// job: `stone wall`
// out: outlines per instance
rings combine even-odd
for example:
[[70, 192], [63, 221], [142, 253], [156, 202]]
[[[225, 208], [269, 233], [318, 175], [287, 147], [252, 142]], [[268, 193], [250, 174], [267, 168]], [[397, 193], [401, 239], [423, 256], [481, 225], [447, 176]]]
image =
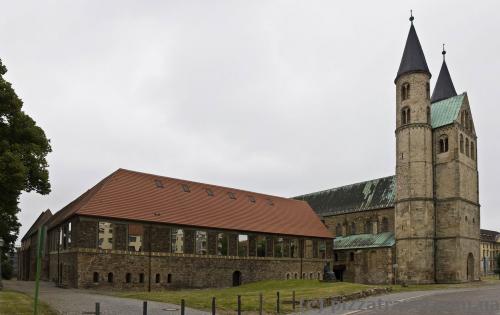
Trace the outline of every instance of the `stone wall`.
[[335, 252], [337, 260], [335, 260], [333, 269], [339, 270], [339, 271], [343, 270], [343, 281], [368, 284], [392, 284], [394, 280], [393, 264], [394, 262], [394, 247], [385, 247], [381, 248], [354, 249], [350, 250], [339, 250]]
[[[248, 236], [249, 256], [238, 257], [238, 233], [234, 232], [200, 229], [207, 232], [207, 243], [208, 255], [195, 255], [196, 228], [184, 228], [184, 254], [171, 253], [171, 226], [159, 224], [143, 224], [143, 240], [141, 252], [129, 251], [128, 240], [128, 222], [103, 220], [112, 223], [113, 233], [113, 250], [98, 249], [98, 218], [76, 217], [72, 222], [72, 244], [65, 249], [55, 246], [50, 252], [50, 280], [67, 287], [92, 288], [118, 288], [143, 289], [175, 288], [190, 287], [195, 288], [232, 286], [234, 272], [241, 273], [241, 284], [261, 280], [303, 278], [320, 279], [324, 265], [332, 256], [333, 239], [327, 239], [327, 259], [279, 258], [274, 258], [274, 243], [279, 236], [288, 241], [294, 237], [267, 234], [241, 233]], [[225, 233], [228, 241], [228, 256], [217, 256], [217, 233]], [[266, 237], [266, 257], [256, 257], [256, 238], [259, 234]], [[304, 238], [297, 237], [299, 246], [297, 253], [304, 253]], [[49, 231], [52, 236], [57, 238], [58, 228]], [[315, 245], [319, 239], [311, 239]], [[285, 245], [285, 252], [289, 253], [289, 248]], [[130, 222], [136, 225], [141, 223]], [[315, 249], [320, 250], [316, 244]]]
[[[380, 233], [382, 228], [382, 223], [384, 219], [388, 219], [388, 232], [394, 232], [394, 208], [388, 208], [384, 209], [378, 209], [355, 212], [347, 213], [324, 217], [323, 219], [326, 226], [335, 237], [357, 234], [365, 234], [364, 226], [369, 221], [372, 225], [372, 231], [375, 233]], [[342, 228], [342, 235], [336, 235], [336, 228], [339, 223]], [[354, 223], [356, 232], [352, 230], [352, 224]], [[377, 231], [375, 231], [375, 225]]]
[[[79, 288], [111, 288], [147, 290], [151, 281], [151, 289], [170, 288], [194, 288], [217, 287], [228, 287], [233, 285], [233, 274], [238, 270], [241, 274], [241, 284], [264, 280], [283, 280], [288, 278], [292, 279], [296, 273], [300, 279], [301, 275], [307, 279], [321, 279], [325, 260], [315, 259], [307, 260], [280, 258], [262, 258], [226, 256], [200, 256], [185, 254], [157, 253], [137, 253], [122, 251], [105, 251], [85, 249], [75, 250], [71, 253], [64, 253], [63, 264], [72, 263], [77, 266], [78, 282], [73, 285], [75, 279], [63, 277], [63, 282]], [[94, 282], [94, 272], [99, 273], [99, 282]], [[69, 256], [78, 258], [76, 264], [70, 260]], [[131, 282], [127, 283], [127, 273], [130, 273]], [[112, 272], [112, 282], [108, 282], [108, 276]], [[57, 254], [51, 254], [51, 259], [56, 260]], [[144, 282], [140, 282], [142, 273]], [[156, 282], [158, 273], [159, 284]]]

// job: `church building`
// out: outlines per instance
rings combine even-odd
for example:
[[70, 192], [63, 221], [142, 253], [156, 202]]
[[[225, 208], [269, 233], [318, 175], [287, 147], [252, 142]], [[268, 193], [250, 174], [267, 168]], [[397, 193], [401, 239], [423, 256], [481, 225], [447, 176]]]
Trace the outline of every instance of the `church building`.
[[296, 199], [307, 201], [336, 237], [334, 244], [334, 269], [338, 277], [346, 281], [366, 283], [452, 283], [478, 280], [480, 271], [480, 248], [479, 244], [480, 224], [480, 214], [477, 159], [477, 139], [467, 93], [457, 94], [445, 60], [446, 52], [443, 48], [443, 61], [437, 81], [431, 96], [430, 82], [431, 74], [413, 23], [413, 17], [400, 65], [395, 80], [395, 111], [396, 160], [395, 175], [296, 197]]
[[477, 139], [467, 93], [457, 94], [445, 59], [446, 53], [443, 48], [443, 61], [436, 85], [431, 93], [430, 83], [431, 75], [412, 18], [409, 32], [395, 80], [395, 118], [396, 156], [395, 175], [290, 198], [286, 198], [120, 169], [110, 175], [54, 214], [48, 210], [43, 213], [24, 237], [20, 257], [20, 279], [33, 280], [36, 232], [45, 226], [47, 231], [41, 278], [54, 281], [57, 285], [81, 288], [151, 289], [193, 287], [220, 287], [271, 279], [322, 279], [325, 264], [330, 263], [338, 279], [344, 281], [375, 284], [406, 283], [455, 283], [478, 280], [480, 273], [480, 214], [477, 157]]

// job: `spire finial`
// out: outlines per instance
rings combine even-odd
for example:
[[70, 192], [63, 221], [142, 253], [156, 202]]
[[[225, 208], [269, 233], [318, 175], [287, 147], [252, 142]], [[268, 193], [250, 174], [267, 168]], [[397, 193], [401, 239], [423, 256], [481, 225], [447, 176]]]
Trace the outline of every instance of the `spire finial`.
[[414, 16], [413, 18], [412, 10], [410, 10], [410, 18], [409, 19], [412, 24], [413, 24]]
[[443, 48], [442, 52], [443, 58], [443, 62], [445, 59], [446, 52], [445, 48], [445, 45], [443, 42]]

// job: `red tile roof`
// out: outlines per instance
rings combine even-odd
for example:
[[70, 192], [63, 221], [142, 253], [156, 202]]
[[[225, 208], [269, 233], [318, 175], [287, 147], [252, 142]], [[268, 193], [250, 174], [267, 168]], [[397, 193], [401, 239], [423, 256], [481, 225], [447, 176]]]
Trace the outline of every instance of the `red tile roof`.
[[[306, 202], [302, 201], [229, 188], [120, 169], [107, 177], [74, 201], [55, 214], [50, 223], [52, 228], [74, 214], [117, 219], [133, 220], [199, 227], [313, 237], [332, 238], [331, 234]], [[212, 190], [212, 197], [207, 189]]]

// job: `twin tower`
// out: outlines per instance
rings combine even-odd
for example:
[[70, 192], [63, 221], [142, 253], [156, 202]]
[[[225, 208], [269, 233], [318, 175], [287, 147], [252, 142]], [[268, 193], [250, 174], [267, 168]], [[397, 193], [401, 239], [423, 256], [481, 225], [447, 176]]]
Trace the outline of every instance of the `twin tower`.
[[443, 64], [431, 98], [430, 80], [431, 75], [411, 17], [411, 25], [400, 66], [395, 80], [396, 90], [396, 187], [395, 220], [396, 252], [395, 271], [398, 282], [415, 283], [447, 283], [471, 281], [479, 279], [479, 253], [480, 214], [477, 162], [477, 139], [468, 100], [467, 93], [457, 95], [444, 58], [446, 52], [443, 49]]

